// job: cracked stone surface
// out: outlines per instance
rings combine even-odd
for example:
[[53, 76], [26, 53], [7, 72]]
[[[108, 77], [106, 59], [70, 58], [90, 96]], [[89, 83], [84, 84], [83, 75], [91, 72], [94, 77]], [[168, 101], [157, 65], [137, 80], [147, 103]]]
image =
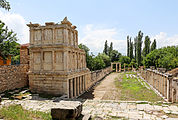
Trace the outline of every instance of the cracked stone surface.
[[[166, 104], [158, 105], [152, 105], [148, 103], [146, 103], [135, 101], [130, 101], [126, 102], [126, 101], [106, 100], [87, 100], [83, 102], [83, 107], [82, 114], [85, 115], [90, 115], [94, 118], [99, 117], [103, 119], [110, 119], [114, 118], [119, 119], [124, 119], [139, 120], [137, 119], [144, 120], [178, 120], [178, 106], [176, 105], [164, 105]], [[26, 99], [22, 100], [5, 100], [1, 102], [0, 108], [14, 104], [21, 104], [24, 109], [38, 111], [46, 112], [50, 112], [51, 108], [55, 108], [57, 106], [65, 108], [67, 107], [67, 108], [75, 106], [76, 104], [80, 104], [80, 101], [68, 101], [62, 100], [58, 102], [53, 102], [53, 100], [35, 100]]]

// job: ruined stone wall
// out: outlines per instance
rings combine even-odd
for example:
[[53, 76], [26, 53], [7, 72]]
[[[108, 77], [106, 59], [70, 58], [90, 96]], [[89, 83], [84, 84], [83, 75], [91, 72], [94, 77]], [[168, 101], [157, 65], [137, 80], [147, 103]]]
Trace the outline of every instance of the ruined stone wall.
[[174, 77], [170, 74], [161, 73], [156, 70], [148, 69], [145, 70], [141, 69], [139, 71], [142, 77], [152, 86], [168, 101], [174, 102], [178, 102], [178, 79], [176, 78], [172, 78]]
[[4, 66], [0, 66], [0, 93], [5, 91], [8, 90], [12, 90], [14, 89], [23, 87], [28, 85], [28, 78], [27, 74], [28, 70], [28, 64], [24, 65], [17, 65], [19, 66], [14, 65]]

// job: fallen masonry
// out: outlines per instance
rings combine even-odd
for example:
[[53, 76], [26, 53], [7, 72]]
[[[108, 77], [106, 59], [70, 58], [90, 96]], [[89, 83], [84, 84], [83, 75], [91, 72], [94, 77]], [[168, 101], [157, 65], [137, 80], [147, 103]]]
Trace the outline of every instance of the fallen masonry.
[[72, 101], [61, 101], [60, 103], [55, 106], [51, 108], [51, 115], [53, 119], [58, 120], [66, 120], [71, 119], [69, 120], [74, 120], [80, 116], [82, 111], [82, 106], [81, 102], [75, 101], [76, 102]]

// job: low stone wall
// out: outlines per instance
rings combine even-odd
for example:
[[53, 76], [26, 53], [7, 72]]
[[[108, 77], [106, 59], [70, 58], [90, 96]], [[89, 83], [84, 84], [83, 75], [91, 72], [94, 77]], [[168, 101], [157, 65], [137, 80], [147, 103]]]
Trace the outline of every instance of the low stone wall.
[[140, 70], [141, 76], [151, 85], [168, 101], [173, 102], [178, 102], [178, 79], [176, 78], [172, 78], [174, 77], [170, 74], [161, 73], [156, 70], [148, 69], [145, 70], [141, 69]]
[[4, 66], [0, 66], [0, 93], [1, 93], [7, 90], [12, 90], [14, 89], [23, 87], [28, 85], [28, 78], [27, 74], [28, 70], [28, 64], [22, 64], [20, 65], [14, 65]]
[[91, 84], [93, 84], [100, 80], [104, 77], [111, 72], [111, 68], [109, 67], [107, 67], [107, 68], [99, 70], [93, 71], [91, 73]]
[[68, 94], [68, 98], [74, 98], [79, 96], [89, 89], [97, 82], [103, 78], [108, 74], [111, 72], [111, 67], [110, 67], [100, 70], [89, 72], [91, 71], [85, 72], [77, 75], [73, 75], [75, 76], [68, 79], [68, 88], [67, 90]]

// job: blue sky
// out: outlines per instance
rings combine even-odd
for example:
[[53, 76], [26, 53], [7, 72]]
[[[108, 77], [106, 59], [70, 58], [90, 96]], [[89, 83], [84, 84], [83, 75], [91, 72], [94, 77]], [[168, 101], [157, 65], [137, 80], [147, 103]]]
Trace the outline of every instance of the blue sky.
[[60, 22], [66, 15], [72, 23], [78, 27], [79, 35], [79, 42], [87, 45], [93, 53], [97, 54], [98, 52], [102, 52], [105, 40], [107, 39], [109, 43], [112, 42], [114, 43], [114, 48], [120, 52], [124, 54], [126, 53], [126, 36], [129, 35], [135, 37], [140, 29], [143, 33], [150, 36], [152, 40], [156, 38], [158, 42], [158, 47], [170, 45], [178, 45], [178, 1], [176, 0], [112, 0], [50, 0], [9, 0], [12, 9], [8, 12], [0, 8], [0, 18], [12, 29], [19, 34], [20, 43], [28, 42], [28, 28], [24, 25], [30, 22], [43, 24], [51, 21], [56, 22]]

